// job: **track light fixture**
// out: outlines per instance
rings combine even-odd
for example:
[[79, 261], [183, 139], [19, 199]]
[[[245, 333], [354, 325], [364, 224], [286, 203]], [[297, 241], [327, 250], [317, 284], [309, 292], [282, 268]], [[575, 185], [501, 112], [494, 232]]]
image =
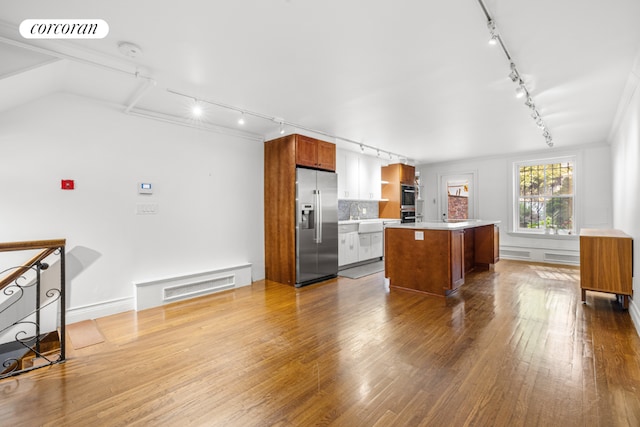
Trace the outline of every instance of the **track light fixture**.
[[363, 153], [367, 148], [376, 152], [379, 158], [383, 152], [389, 155], [389, 159], [393, 159], [394, 154], [399, 160], [402, 156], [408, 163], [409, 159], [404, 156], [385, 150], [381, 150], [375, 146], [367, 145], [361, 142], [327, 133], [320, 130], [314, 129], [298, 124], [286, 121], [284, 118], [270, 116], [257, 112], [212, 100], [208, 100], [197, 98], [191, 95], [180, 92], [167, 88], [166, 91], [173, 94], [193, 100], [192, 113], [195, 116], [200, 116], [204, 114], [204, 106], [211, 105], [235, 111], [241, 115], [238, 119], [238, 124], [244, 124], [246, 121], [245, 116], [257, 117], [271, 122], [278, 125], [280, 135], [284, 135], [286, 125], [297, 130], [304, 130], [315, 134], [322, 135], [331, 139], [340, 140], [358, 146]]
[[495, 22], [491, 16], [483, 0], [478, 0], [487, 20], [487, 25], [490, 35], [490, 43], [495, 45], [499, 41], [502, 49], [506, 57], [510, 64], [510, 72], [508, 76], [512, 81], [517, 84], [516, 91], [516, 97], [520, 98], [525, 97], [525, 105], [533, 111], [532, 117], [538, 127], [544, 129], [543, 135], [549, 147], [553, 147], [552, 137], [537, 109], [528, 89], [522, 79], [521, 75], [506, 46], [503, 39], [497, 32]]
[[[535, 110], [535, 105], [532, 98], [531, 97], [527, 97], [526, 102], [525, 100], [525, 105], [530, 108], [530, 109]], [[537, 114], [537, 111], [536, 112]]]
[[498, 42], [498, 36], [494, 21], [493, 20], [489, 20], [487, 24], [490, 34], [490, 38], [488, 42], [491, 45], [496, 45]]
[[509, 75], [509, 77], [514, 83], [519, 81], [520, 79], [515, 65], [512, 61], [511, 64], [511, 71]]
[[521, 81], [523, 80], [519, 80], [519, 83], [517, 88], [516, 89], [516, 97], [519, 98], [520, 98], [524, 97], [527, 92], [523, 82]]

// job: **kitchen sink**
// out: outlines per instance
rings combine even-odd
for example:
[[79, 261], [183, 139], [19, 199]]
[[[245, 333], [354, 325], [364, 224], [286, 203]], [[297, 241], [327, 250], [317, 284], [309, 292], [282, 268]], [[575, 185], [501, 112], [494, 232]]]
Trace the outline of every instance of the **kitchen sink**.
[[383, 222], [377, 218], [373, 220], [363, 220], [359, 222], [358, 231], [360, 233], [366, 233], [379, 232], [383, 231]]

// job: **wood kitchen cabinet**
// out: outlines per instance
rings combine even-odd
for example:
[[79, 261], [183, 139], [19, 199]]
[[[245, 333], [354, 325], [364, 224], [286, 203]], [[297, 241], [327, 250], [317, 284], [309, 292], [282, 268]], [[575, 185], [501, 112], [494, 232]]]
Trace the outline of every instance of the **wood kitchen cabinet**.
[[445, 296], [457, 290], [465, 281], [465, 275], [490, 258], [496, 253], [494, 247], [481, 241], [489, 235], [493, 243], [497, 241], [494, 234], [498, 229], [493, 224], [471, 225], [456, 229], [448, 229], [437, 224], [425, 225], [388, 225], [385, 229], [385, 277], [389, 279], [389, 286], [393, 288], [434, 295]]
[[383, 201], [379, 202], [379, 216], [385, 218], [401, 218], [401, 185], [408, 185], [415, 186], [415, 167], [413, 166], [398, 163], [381, 167], [381, 178], [383, 182], [381, 192]]
[[331, 171], [335, 171], [336, 167], [336, 148], [335, 144], [296, 134], [295, 136], [296, 154], [296, 164], [302, 166]]
[[633, 292], [632, 286], [633, 268], [633, 238], [619, 230], [603, 229], [582, 229], [580, 233], [580, 282], [582, 294], [582, 301], [586, 302], [586, 291], [588, 290], [615, 294], [621, 297], [623, 307], [628, 309], [628, 301]]
[[451, 280], [450, 282], [451, 290], [455, 290], [464, 283], [465, 267], [464, 258], [465, 260], [465, 251], [464, 242], [465, 230], [456, 230], [450, 232], [450, 251], [451, 249], [450, 258]]
[[487, 268], [492, 264], [496, 264], [499, 260], [499, 226], [496, 224], [487, 226], [479, 227], [474, 230], [474, 244], [476, 248], [474, 252], [475, 257], [474, 261], [476, 266], [480, 265]]
[[[335, 145], [327, 142], [315, 140], [305, 136], [295, 134], [264, 142], [264, 215], [265, 237], [265, 279], [294, 286], [296, 281], [295, 209], [296, 205], [296, 166], [301, 165], [313, 167], [310, 163], [318, 163], [315, 169], [335, 170]], [[315, 151], [316, 161], [311, 161], [309, 151], [312, 144], [316, 147]], [[306, 159], [307, 163], [301, 163], [299, 159]], [[318, 159], [319, 154], [322, 164]]]

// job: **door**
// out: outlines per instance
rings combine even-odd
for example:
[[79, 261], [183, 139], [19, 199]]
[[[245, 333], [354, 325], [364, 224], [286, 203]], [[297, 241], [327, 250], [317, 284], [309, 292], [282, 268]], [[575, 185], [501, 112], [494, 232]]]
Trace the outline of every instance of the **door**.
[[463, 173], [440, 175], [440, 183], [439, 187], [440, 201], [440, 219], [457, 220], [472, 219], [476, 218], [476, 200], [475, 196], [476, 192], [475, 172]]

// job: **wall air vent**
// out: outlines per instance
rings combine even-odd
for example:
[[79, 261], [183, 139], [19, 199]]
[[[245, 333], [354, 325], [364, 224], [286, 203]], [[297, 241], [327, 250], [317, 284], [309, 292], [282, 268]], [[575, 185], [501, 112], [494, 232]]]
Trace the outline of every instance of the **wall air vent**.
[[531, 253], [530, 251], [508, 250], [501, 250], [500, 253], [501, 258], [510, 259], [520, 259], [527, 260], [531, 259]]
[[580, 261], [580, 257], [575, 255], [556, 254], [552, 253], [544, 253], [544, 261], [549, 262], [570, 264], [579, 265]]
[[227, 276], [205, 281], [190, 283], [169, 287], [163, 288], [164, 296], [163, 300], [169, 302], [188, 297], [192, 297], [205, 294], [234, 288], [235, 282], [235, 275], [232, 274]]
[[239, 287], [250, 285], [252, 281], [251, 274], [251, 264], [242, 264], [215, 270], [136, 283], [136, 310], [140, 310], [154, 307], [189, 298], [206, 295]]

